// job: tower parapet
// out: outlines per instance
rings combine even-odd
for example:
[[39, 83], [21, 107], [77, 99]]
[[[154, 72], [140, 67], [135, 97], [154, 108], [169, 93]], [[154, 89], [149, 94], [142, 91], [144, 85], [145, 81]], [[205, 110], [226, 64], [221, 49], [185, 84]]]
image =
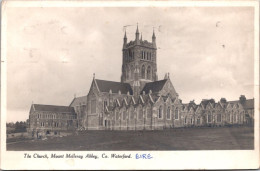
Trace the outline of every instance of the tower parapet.
[[[128, 83], [132, 86], [133, 90], [134, 89], [134, 85], [139, 84], [140, 84], [139, 90], [142, 89], [145, 84], [145, 83], [150, 82], [157, 81], [157, 58], [156, 39], [154, 31], [153, 32], [152, 38], [152, 42], [146, 41], [148, 40], [143, 40], [143, 37], [140, 38], [138, 24], [137, 27], [135, 35], [135, 40], [130, 41], [128, 44], [127, 41], [126, 32], [124, 38], [123, 51], [123, 60], [122, 69], [121, 82]], [[138, 69], [138, 73], [136, 72]]]

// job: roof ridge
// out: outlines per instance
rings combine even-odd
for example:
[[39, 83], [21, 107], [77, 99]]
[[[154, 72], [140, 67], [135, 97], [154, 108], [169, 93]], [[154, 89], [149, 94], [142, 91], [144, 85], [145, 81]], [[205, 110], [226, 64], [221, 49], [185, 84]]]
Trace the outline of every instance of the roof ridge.
[[162, 79], [164, 80], [159, 80], [151, 82], [146, 83], [146, 84], [159, 82], [166, 81], [168, 80], [166, 79]]
[[103, 81], [116, 83], [126, 84], [130, 84], [128, 83], [124, 83], [115, 81], [105, 80], [95, 79], [98, 81]]
[[[72, 106], [65, 106], [59, 105], [55, 105], [41, 104], [31, 104], [33, 105], [37, 105], [46, 106], [50, 106], [63, 107], [70, 107]], [[72, 107], [72, 108], [73, 108], [74, 107]]]

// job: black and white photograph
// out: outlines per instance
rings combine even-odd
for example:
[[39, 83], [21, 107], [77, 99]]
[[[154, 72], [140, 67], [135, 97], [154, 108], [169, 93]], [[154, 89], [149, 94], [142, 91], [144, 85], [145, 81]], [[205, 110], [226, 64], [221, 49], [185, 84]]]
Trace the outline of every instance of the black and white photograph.
[[[43, 168], [87, 168], [102, 169], [112, 168], [127, 169], [197, 169], [222, 168], [228, 169], [259, 168], [259, 160], [259, 75], [259, 3], [255, 1], [227, 1], [223, 4], [211, 1], [183, 3], [160, 1], [132, 2], [114, 1], [109, 3], [88, 1], [45, 3], [34, 1], [21, 3], [21, 1], [3, 1], [2, 5], [1, 72], [1, 156], [9, 156], [3, 158], [5, 168], [18, 168], [11, 165], [11, 160], [20, 159], [19, 168], [34, 168], [25, 164], [33, 161], [47, 164]], [[211, 166], [213, 160], [226, 161], [227, 156], [232, 162], [223, 164], [223, 168], [217, 164]], [[164, 157], [168, 161], [167, 165], [153, 167], [156, 161], [163, 163]], [[241, 157], [241, 164], [231, 164], [236, 160], [229, 156]], [[198, 162], [188, 164], [184, 161], [186, 155], [188, 160], [198, 160]], [[115, 162], [129, 163], [124, 166], [108, 164]], [[65, 164], [61, 167], [49, 164], [58, 161], [61, 166], [64, 159]], [[89, 167], [94, 162], [107, 163]], [[208, 164], [201, 161], [205, 158], [211, 160]], [[169, 166], [171, 161], [177, 166]], [[129, 165], [136, 162], [140, 165]], [[90, 164], [84, 166], [84, 161]], [[251, 155], [254, 159], [246, 158]], [[146, 166], [147, 162], [153, 164]], [[185, 162], [186, 166], [180, 164]]]

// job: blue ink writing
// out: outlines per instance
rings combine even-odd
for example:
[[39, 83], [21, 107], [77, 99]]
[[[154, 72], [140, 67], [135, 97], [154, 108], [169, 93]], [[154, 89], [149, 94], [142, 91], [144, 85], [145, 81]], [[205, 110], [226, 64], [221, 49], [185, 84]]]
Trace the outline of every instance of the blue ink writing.
[[136, 154], [135, 157], [137, 159], [152, 159], [153, 157], [152, 158], [151, 154]]

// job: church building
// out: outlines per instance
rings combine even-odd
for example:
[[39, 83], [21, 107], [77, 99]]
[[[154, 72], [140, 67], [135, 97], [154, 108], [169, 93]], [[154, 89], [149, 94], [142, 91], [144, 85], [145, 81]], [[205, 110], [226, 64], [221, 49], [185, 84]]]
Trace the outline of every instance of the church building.
[[[76, 129], [97, 130], [150, 130], [183, 127], [217, 126], [234, 125], [242, 125], [246, 124], [253, 125], [254, 121], [254, 99], [247, 99], [243, 94], [238, 101], [228, 101], [223, 97], [218, 103], [213, 99], [208, 99], [202, 100], [200, 104], [195, 104], [194, 100], [186, 104], [183, 104], [171, 81], [169, 73], [166, 73], [164, 78], [159, 80], [157, 74], [157, 49], [155, 32], [151, 35], [152, 41], [143, 40], [137, 25], [135, 36], [135, 40], [128, 42], [126, 31], [123, 40], [121, 81], [119, 82], [97, 79], [94, 73], [89, 92], [86, 96], [79, 97], [75, 97], [69, 106], [65, 107], [42, 105], [32, 105], [29, 118], [30, 122], [30, 130], [43, 130], [47, 131], [52, 130], [68, 130], [72, 128]], [[51, 117], [48, 120], [49, 112]]]
[[124, 35], [123, 43], [122, 58], [123, 58], [122, 69], [121, 82], [108, 81], [96, 79], [94, 76], [87, 98], [87, 103], [88, 105], [86, 114], [85, 123], [87, 129], [104, 129], [127, 130], [133, 130], [161, 128], [168, 128], [180, 125], [179, 120], [172, 119], [175, 117], [173, 111], [178, 111], [181, 107], [181, 103], [170, 79], [168, 73], [163, 80], [158, 80], [157, 71], [157, 54], [156, 37], [154, 31], [152, 37], [152, 42], [148, 42], [147, 40], [142, 40], [142, 35], [140, 38], [138, 27], [137, 27], [134, 41], [127, 42], [127, 34]]

